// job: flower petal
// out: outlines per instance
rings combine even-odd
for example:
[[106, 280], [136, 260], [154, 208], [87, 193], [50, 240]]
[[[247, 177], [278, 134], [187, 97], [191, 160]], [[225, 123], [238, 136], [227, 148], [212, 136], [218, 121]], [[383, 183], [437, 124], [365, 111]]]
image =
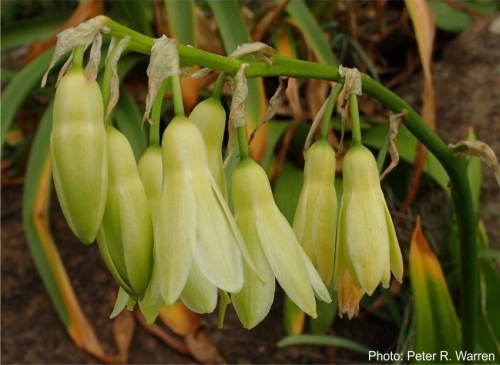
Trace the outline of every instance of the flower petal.
[[256, 228], [265, 254], [271, 268], [278, 281], [283, 289], [292, 300], [305, 312], [314, 318], [317, 316], [314, 295], [309, 278], [309, 274], [305, 265], [304, 260], [297, 249], [300, 246], [291, 227], [285, 218], [273, 202], [264, 207], [261, 206], [256, 214]]
[[161, 295], [166, 305], [173, 305], [180, 295], [190, 273], [196, 247], [197, 217], [196, 211], [197, 203], [188, 176], [181, 172], [174, 171], [164, 175], [164, 180], [154, 228], [155, 262]]
[[217, 303], [217, 288], [205, 277], [196, 263], [195, 262], [192, 266], [191, 272], [181, 295], [182, 302], [192, 311], [198, 313], [210, 313], [214, 311]]
[[196, 174], [192, 176], [193, 191], [194, 191], [197, 204], [197, 220], [198, 225], [197, 234], [197, 239], [198, 243], [195, 256], [196, 263], [199, 265], [201, 272], [214, 284], [221, 289], [228, 292], [236, 292], [240, 290], [243, 285], [243, 274], [241, 256], [236, 242], [236, 238], [232, 231], [226, 215], [216, 198], [213, 190], [218, 189], [215, 183], [209, 184], [213, 180], [208, 169], [203, 171], [204, 175], [200, 174]]

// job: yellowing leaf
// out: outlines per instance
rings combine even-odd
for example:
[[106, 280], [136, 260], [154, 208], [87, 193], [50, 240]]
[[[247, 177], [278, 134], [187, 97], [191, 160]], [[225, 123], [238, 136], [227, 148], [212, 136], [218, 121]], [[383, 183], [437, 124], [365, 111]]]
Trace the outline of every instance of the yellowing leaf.
[[[420, 226], [420, 219], [417, 219], [417, 224], [413, 233], [409, 256], [409, 264], [411, 284], [414, 298], [416, 327], [414, 349], [414, 353], [423, 353], [440, 354], [440, 351], [446, 351], [450, 361], [457, 360], [455, 351], [460, 350], [461, 340], [461, 330], [439, 261], [428, 245]], [[436, 356], [431, 359], [431, 363], [447, 362], [447, 358]], [[408, 359], [413, 363], [422, 363], [424, 359], [413, 357]]]
[[417, 41], [424, 74], [424, 88], [422, 96], [423, 101], [422, 116], [424, 120], [431, 128], [435, 128], [435, 108], [434, 91], [432, 83], [432, 75], [431, 71], [433, 47], [436, 28], [434, 14], [428, 3], [420, 0], [406, 0], [405, 2], [414, 26], [415, 33]]

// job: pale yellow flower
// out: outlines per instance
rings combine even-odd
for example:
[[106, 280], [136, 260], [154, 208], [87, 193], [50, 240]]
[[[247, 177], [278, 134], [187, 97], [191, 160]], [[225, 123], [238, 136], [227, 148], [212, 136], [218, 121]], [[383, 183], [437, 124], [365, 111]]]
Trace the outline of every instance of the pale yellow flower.
[[304, 184], [299, 199], [293, 223], [294, 232], [309, 258], [326, 284], [330, 283], [333, 272], [336, 230], [337, 222], [337, 198], [334, 185], [336, 160], [334, 148], [325, 140], [319, 140], [310, 147], [307, 153], [304, 171]]
[[[164, 132], [162, 143], [163, 163], [163, 183], [157, 212], [154, 223], [154, 261], [152, 282], [159, 288], [150, 288], [147, 303], [154, 303], [160, 295], [166, 306], [171, 305], [182, 296], [188, 298], [193, 296], [193, 286], [202, 288], [201, 275], [215, 287], [232, 293], [240, 291], [243, 285], [243, 273], [241, 251], [246, 249], [240, 233], [225, 201], [209, 169], [204, 141], [199, 129], [188, 118], [175, 117]], [[205, 310], [213, 307], [213, 295], [207, 294], [201, 307]]]
[[380, 184], [379, 176], [375, 159], [372, 153], [365, 146], [357, 145], [350, 148], [343, 159], [343, 193], [339, 215], [335, 267], [335, 288], [339, 288], [344, 276], [344, 271], [348, 270], [353, 283], [370, 296], [380, 283], [385, 287], [389, 286], [392, 271], [396, 279], [401, 283], [403, 274], [403, 262], [394, 227]]
[[275, 278], [287, 294], [301, 309], [312, 317], [316, 317], [316, 305], [314, 294], [325, 301], [330, 302], [331, 300], [327, 289], [299, 243], [291, 227], [275, 203], [266, 173], [256, 162], [249, 158], [244, 158], [235, 168], [232, 178], [232, 194], [235, 217], [257, 270], [264, 282], [260, 281], [250, 269], [245, 268], [245, 283], [241, 291], [231, 295], [233, 303], [242, 324], [247, 328], [252, 328], [262, 320], [268, 313], [274, 298]]

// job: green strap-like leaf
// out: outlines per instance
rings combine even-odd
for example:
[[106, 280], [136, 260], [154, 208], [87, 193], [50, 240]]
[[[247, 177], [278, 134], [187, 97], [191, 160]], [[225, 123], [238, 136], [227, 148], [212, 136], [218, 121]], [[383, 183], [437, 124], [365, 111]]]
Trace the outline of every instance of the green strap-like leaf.
[[1, 106], [1, 130], [0, 147], [2, 149], [6, 134], [13, 121], [17, 111], [26, 99], [31, 91], [39, 84], [45, 71], [46, 71], [51, 60], [54, 51], [53, 48], [44, 52], [18, 73], [12, 80], [3, 92]]
[[41, 208], [37, 205], [42, 194], [50, 194], [51, 171], [50, 166], [49, 143], [52, 126], [52, 103], [45, 111], [32, 147], [26, 173], [23, 195], [23, 223], [29, 248], [36, 266], [59, 316], [66, 327], [71, 325], [70, 315], [64, 301], [58, 276], [64, 273], [64, 268], [60, 271], [62, 265], [50, 233], [47, 236], [48, 227], [37, 222], [36, 210]]
[[305, 335], [301, 335], [297, 336], [290, 336], [285, 338], [278, 343], [278, 347], [282, 347], [298, 345], [308, 345], [327, 346], [331, 346], [343, 348], [366, 354], [370, 353], [370, 349], [354, 341], [344, 338], [336, 336]]
[[192, 0], [175, 1], [165, 0], [169, 25], [171, 33], [171, 37], [186, 45], [196, 46], [195, 41], [194, 8], [194, 4]]
[[303, 0], [291, 0], [287, 6], [286, 11], [297, 23], [305, 39], [318, 58], [320, 62], [334, 66], [338, 64], [337, 60], [331, 49], [331, 48], [320, 26]]

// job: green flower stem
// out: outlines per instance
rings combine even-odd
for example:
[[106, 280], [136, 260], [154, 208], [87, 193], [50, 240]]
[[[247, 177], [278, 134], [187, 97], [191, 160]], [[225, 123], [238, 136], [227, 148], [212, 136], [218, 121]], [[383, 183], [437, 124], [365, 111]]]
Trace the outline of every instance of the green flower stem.
[[351, 123], [352, 133], [352, 137], [353, 145], [361, 145], [362, 140], [361, 135], [361, 130], [359, 114], [358, 105], [358, 99], [356, 94], [352, 93], [349, 96], [349, 103]]
[[332, 114], [338, 97], [342, 89], [343, 85], [339, 83], [337, 83], [330, 93], [327, 105], [325, 109], [325, 113], [323, 118], [320, 137], [323, 139], [327, 139]]
[[249, 157], [249, 152], [247, 134], [245, 126], [241, 126], [236, 128], [237, 137], [239, 149], [240, 157], [241, 161], [245, 158]]
[[[475, 324], [478, 277], [476, 263], [477, 252], [476, 243], [476, 214], [473, 207], [472, 196], [464, 164], [453, 155], [445, 143], [426, 125], [418, 114], [404, 101], [395, 94], [367, 76], [362, 78], [362, 90], [395, 113], [406, 111], [405, 125], [412, 134], [427, 147], [441, 163], [449, 176], [460, 229], [461, 247], [460, 275], [461, 287], [461, 318], [463, 334], [463, 350], [474, 353]], [[294, 59], [277, 55], [271, 65], [264, 62], [254, 62], [244, 61], [250, 65], [245, 71], [247, 77], [287, 76], [297, 78], [311, 78], [337, 82], [343, 82], [337, 67], [306, 61]], [[243, 61], [229, 58], [179, 44], [178, 48], [181, 63], [188, 65], [197, 65], [235, 74], [239, 69]], [[133, 31], [107, 18], [106, 24], [110, 29], [110, 34], [122, 37], [127, 34], [133, 37], [129, 49], [146, 54], [150, 54], [150, 49], [154, 43], [153, 39]]]
[[171, 78], [172, 86], [173, 100], [173, 104], [175, 116], [185, 116], [185, 114], [183, 102], [183, 97], [180, 79], [180, 75], [173, 75]]
[[150, 125], [149, 136], [149, 145], [154, 145], [158, 146], [160, 142], [160, 121], [162, 105], [165, 92], [170, 82], [170, 78], [168, 78], [163, 81], [161, 86], [159, 89], [155, 99], [153, 103], [151, 114], [151, 118], [152, 122]]
[[82, 69], [83, 67], [83, 58], [85, 49], [83, 45], [82, 45], [75, 47], [73, 51], [72, 68], [73, 70]]
[[212, 97], [214, 97], [218, 99], [221, 97], [223, 89], [225, 82], [226, 72], [220, 72], [217, 79], [212, 93]]

